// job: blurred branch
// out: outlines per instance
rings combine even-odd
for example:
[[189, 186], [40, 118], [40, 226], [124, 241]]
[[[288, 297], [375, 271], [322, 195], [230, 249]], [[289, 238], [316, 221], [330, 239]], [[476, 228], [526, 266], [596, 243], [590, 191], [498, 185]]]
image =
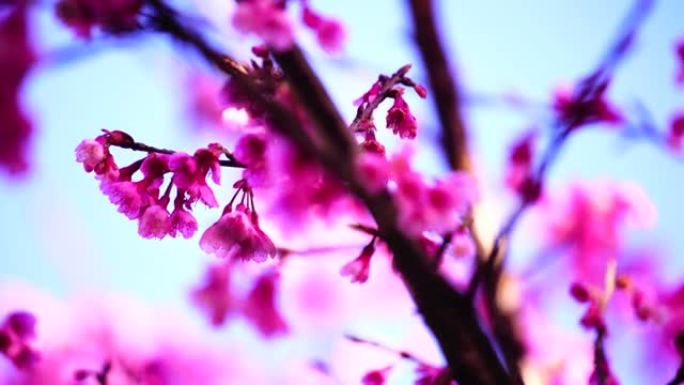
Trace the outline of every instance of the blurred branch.
[[441, 145], [451, 168], [457, 170], [469, 169], [470, 164], [468, 153], [468, 136], [462, 114], [462, 104], [459, 86], [456, 77], [452, 74], [440, 36], [437, 29], [434, 13], [434, 4], [432, 0], [409, 0], [415, 33], [415, 37], [419, 51], [429, 79], [430, 87], [433, 92], [433, 97], [442, 129]]

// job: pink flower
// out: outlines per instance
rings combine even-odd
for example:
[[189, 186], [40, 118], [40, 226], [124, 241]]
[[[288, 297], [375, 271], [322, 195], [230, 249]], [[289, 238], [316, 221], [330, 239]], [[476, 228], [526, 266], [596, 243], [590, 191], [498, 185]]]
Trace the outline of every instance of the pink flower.
[[393, 133], [398, 135], [403, 139], [407, 138], [412, 139], [416, 137], [417, 127], [415, 118], [411, 113], [407, 104], [402, 97], [402, 91], [399, 91], [394, 98], [394, 102], [392, 106], [388, 111], [386, 119], [386, 123], [388, 128], [392, 129]]
[[154, 238], [161, 239], [171, 232], [171, 220], [168, 211], [163, 207], [156, 204], [152, 204], [145, 209], [140, 217], [138, 227], [138, 233], [144, 238]]
[[369, 277], [371, 256], [372, 257], [376, 249], [373, 241], [363, 248], [361, 253], [357, 258], [346, 264], [341, 268], [340, 273], [343, 276], [347, 276], [351, 277], [351, 283], [365, 283]]
[[381, 369], [371, 371], [367, 373], [362, 377], [361, 382], [364, 385], [382, 385], [386, 382], [386, 378], [389, 372], [392, 368], [392, 366], [388, 366], [388, 367]]
[[230, 287], [230, 266], [225, 264], [209, 266], [205, 274], [205, 280], [202, 286], [192, 291], [191, 296], [193, 303], [206, 313], [214, 327], [222, 326], [226, 321], [228, 316], [234, 309], [235, 301], [231, 294]]
[[76, 158], [77, 162], [82, 163], [86, 172], [91, 172], [95, 169], [97, 165], [104, 161], [107, 157], [107, 153], [102, 143], [95, 140], [91, 140], [83, 140], [77, 147], [75, 151], [76, 153]]
[[305, 25], [315, 31], [318, 42], [325, 51], [332, 54], [340, 51], [345, 39], [345, 32], [341, 23], [336, 20], [323, 17], [312, 9], [309, 5], [305, 5], [302, 10], [302, 20]]
[[252, 260], [258, 262], [263, 262], [269, 257], [274, 258], [276, 254], [276, 247], [264, 232], [260, 229], [253, 213], [244, 206], [239, 205], [235, 211], [225, 210], [220, 219], [205, 231], [200, 240], [200, 247], [206, 252], [222, 258], [227, 258], [243, 260]]
[[104, 181], [101, 185], [102, 192], [109, 197], [110, 202], [118, 206], [118, 211], [124, 214], [130, 219], [136, 219], [140, 217], [144, 202], [144, 197], [134, 183], [129, 181], [117, 182], [110, 182]]
[[172, 213], [170, 219], [171, 223], [171, 227], [169, 233], [172, 237], [176, 237], [179, 232], [185, 239], [191, 238], [198, 229], [198, 225], [196, 220], [192, 214], [181, 207], [176, 207]]
[[265, 43], [275, 49], [282, 51], [286, 50], [292, 47], [293, 43], [293, 33], [291, 24], [281, 3], [281, 2], [273, 0], [247, 0], [239, 2], [235, 11], [232, 21], [235, 28], [239, 31], [245, 33], [254, 33], [263, 39]]
[[25, 172], [28, 167], [27, 153], [32, 131], [32, 126], [21, 105], [20, 94], [23, 82], [30, 69], [35, 61], [35, 55], [29, 43], [27, 31], [27, 4], [21, 3], [12, 6], [8, 13], [0, 14], [0, 69], [0, 115], [2, 119], [0, 126], [0, 166], [13, 175]]
[[248, 320], [260, 331], [263, 336], [268, 338], [284, 334], [288, 332], [288, 328], [287, 324], [276, 307], [276, 302], [277, 286], [279, 279], [279, 275], [277, 271], [268, 271], [259, 277], [247, 297], [243, 311]]
[[17, 369], [26, 370], [34, 366], [39, 361], [39, 355], [27, 342], [35, 337], [35, 331], [36, 319], [32, 314], [24, 311], [15, 311], [7, 316], [3, 324], [0, 328], [0, 353], [6, 356], [13, 364]]
[[445, 367], [440, 368], [424, 364], [419, 364], [415, 370], [417, 377], [414, 383], [416, 385], [438, 385], [442, 384], [447, 385], [452, 385], [456, 383], [453, 380], [445, 381], [450, 375], [449, 369]]
[[269, 146], [269, 142], [266, 133], [250, 133], [242, 136], [236, 145], [234, 155], [237, 160], [246, 166], [243, 172], [243, 178], [247, 180], [250, 186], [261, 187], [268, 184], [269, 176], [267, 153]]

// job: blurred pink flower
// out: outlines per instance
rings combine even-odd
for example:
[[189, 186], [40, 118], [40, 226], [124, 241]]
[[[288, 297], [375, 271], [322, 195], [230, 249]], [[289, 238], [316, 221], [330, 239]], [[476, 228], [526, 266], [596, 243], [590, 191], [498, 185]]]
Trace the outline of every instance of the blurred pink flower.
[[278, 336], [287, 333], [289, 329], [287, 324], [283, 317], [277, 308], [277, 294], [279, 278], [279, 273], [274, 270], [269, 270], [258, 277], [244, 303], [243, 312], [245, 316], [257, 329], [263, 336], [268, 338]]
[[247, 0], [239, 2], [232, 19], [233, 26], [239, 31], [245, 33], [254, 33], [264, 40], [265, 43], [277, 50], [283, 51], [292, 47], [294, 38], [291, 23], [286, 13], [282, 2], [274, 0]]

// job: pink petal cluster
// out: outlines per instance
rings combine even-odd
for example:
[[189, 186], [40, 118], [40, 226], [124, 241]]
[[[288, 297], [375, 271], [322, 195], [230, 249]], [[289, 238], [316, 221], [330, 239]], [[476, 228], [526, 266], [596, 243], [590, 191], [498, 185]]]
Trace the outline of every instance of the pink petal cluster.
[[243, 177], [251, 187], [260, 187], [268, 185], [270, 180], [268, 159], [267, 154], [271, 140], [265, 132], [249, 133], [241, 136], [236, 145], [234, 154], [235, 158], [245, 166], [243, 173]]
[[79, 37], [87, 39], [91, 38], [93, 29], [98, 27], [103, 31], [109, 33], [120, 33], [130, 31], [138, 28], [138, 18], [143, 2], [142, 0], [59, 0], [56, 4], [56, 11], [57, 17]]
[[277, 290], [279, 278], [279, 273], [275, 270], [269, 270], [260, 276], [256, 281], [253, 287], [247, 297], [243, 307], [243, 311], [245, 316], [260, 332], [263, 336], [268, 338], [278, 336], [287, 333], [289, 328], [283, 317], [277, 307]]
[[[205, 180], [210, 172], [215, 184], [220, 182], [220, 166], [218, 158], [222, 151], [221, 146], [213, 145], [197, 150], [193, 156], [180, 152], [170, 154], [164, 153], [152, 153], [124, 168], [118, 168], [109, 150], [112, 145], [129, 146], [134, 143], [130, 136], [120, 131], [107, 132], [93, 140], [84, 140], [76, 147], [76, 160], [82, 163], [86, 172], [94, 172], [101, 183], [101, 191], [109, 197], [110, 202], [118, 206], [118, 210], [132, 220], [138, 220], [138, 231], [141, 237], [163, 239], [165, 236], [191, 238], [197, 229], [197, 221], [191, 213], [192, 206], [199, 201], [210, 207], [219, 206], [212, 191]], [[173, 208], [170, 213], [167, 208], [171, 202], [171, 193], [174, 188], [176, 193], [173, 202]], [[142, 178], [134, 182], [133, 177], [137, 173], [142, 174]], [[166, 187], [162, 189], [167, 174], [171, 174]]]
[[276, 50], [284, 51], [292, 47], [294, 37], [291, 23], [285, 11], [285, 2], [277, 0], [246, 0], [238, 2], [232, 19], [232, 23], [237, 30], [243, 33], [254, 33], [264, 40], [265, 43]]
[[0, 127], [0, 167], [12, 174], [18, 174], [26, 171], [28, 167], [27, 153], [32, 130], [32, 126], [21, 105], [20, 96], [21, 87], [30, 69], [35, 61], [34, 53], [29, 43], [27, 31], [27, 5], [22, 2], [16, 5], [7, 14], [0, 14], [0, 67], [0, 116], [2, 120]]
[[347, 276], [351, 277], [351, 283], [364, 283], [368, 280], [370, 271], [370, 265], [371, 259], [375, 251], [375, 240], [374, 240], [363, 248], [359, 256], [346, 264], [341, 268], [340, 273], [343, 276]]
[[302, 20], [303, 24], [314, 31], [319, 45], [327, 52], [331, 54], [341, 51], [345, 38], [345, 31], [341, 23], [335, 19], [324, 17], [312, 9], [307, 2], [302, 8]]
[[402, 97], [403, 90], [399, 89], [395, 95], [393, 104], [387, 112], [386, 120], [387, 128], [391, 129], [393, 133], [399, 135], [400, 138], [405, 139], [415, 139], [417, 132], [417, 126], [416, 119], [411, 113], [408, 105]]
[[395, 186], [392, 192], [399, 209], [399, 221], [404, 230], [416, 236], [420, 235], [425, 231], [434, 231], [441, 234], [455, 230], [461, 224], [462, 220], [477, 199], [478, 194], [475, 182], [470, 174], [463, 172], [452, 172], [429, 185], [421, 174], [412, 169], [410, 162], [410, 154], [407, 150], [395, 155], [390, 161], [390, 177]]
[[8, 358], [17, 369], [23, 370], [27, 370], [33, 367], [38, 361], [40, 357], [37, 351], [32, 348], [29, 343], [35, 336], [35, 329], [36, 319], [32, 314], [24, 311], [16, 311], [7, 315], [0, 329], [0, 353]]
[[572, 257], [572, 263], [579, 275], [592, 282], [602, 282], [607, 259], [618, 256], [622, 248], [622, 229], [625, 224], [635, 227], [647, 227], [654, 224], [656, 215], [655, 208], [646, 195], [637, 185], [631, 184], [601, 183], [578, 183], [569, 187], [564, 198], [554, 198], [544, 210], [547, 216], [548, 237], [552, 245], [568, 247]]
[[588, 95], [584, 95], [580, 89], [575, 89], [571, 87], [560, 87], [555, 90], [552, 104], [560, 123], [574, 129], [592, 123], [620, 124], [623, 120], [622, 113], [605, 99], [605, 93], [608, 87], [608, 83], [604, 83], [595, 93]]
[[205, 231], [200, 240], [200, 246], [206, 252], [222, 258], [241, 260], [245, 261], [252, 260], [258, 262], [263, 262], [276, 256], [276, 247], [267, 235], [259, 227], [257, 214], [247, 205], [239, 204], [234, 211], [229, 204], [219, 220], [212, 225]]

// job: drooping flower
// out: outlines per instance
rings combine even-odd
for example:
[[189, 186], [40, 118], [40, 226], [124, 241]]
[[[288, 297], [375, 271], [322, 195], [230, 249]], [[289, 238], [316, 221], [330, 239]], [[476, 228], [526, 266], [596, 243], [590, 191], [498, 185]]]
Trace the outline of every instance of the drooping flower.
[[392, 129], [393, 133], [398, 135], [403, 139], [412, 139], [416, 137], [417, 129], [416, 119], [411, 113], [408, 105], [402, 97], [403, 90], [399, 90], [394, 97], [394, 103], [387, 113], [386, 122], [388, 128]]
[[24, 370], [31, 369], [38, 361], [41, 355], [29, 345], [29, 341], [35, 337], [35, 331], [36, 319], [32, 314], [25, 311], [16, 311], [7, 315], [0, 329], [0, 354], [5, 355], [13, 364], [17, 369]]
[[375, 251], [375, 240], [374, 240], [362, 249], [362, 251], [358, 257], [344, 265], [340, 270], [340, 274], [343, 276], [347, 276], [351, 277], [351, 283], [364, 283], [368, 280], [370, 271], [370, 265], [371, 259]]
[[360, 177], [370, 192], [376, 193], [385, 188], [389, 180], [389, 165], [384, 155], [373, 152], [364, 151], [359, 156], [357, 161], [358, 163], [357, 167]]
[[153, 204], [145, 208], [139, 220], [138, 233], [144, 238], [151, 238], [162, 239], [171, 232], [171, 218], [166, 208], [156, 204]]
[[289, 328], [286, 322], [277, 307], [277, 292], [279, 277], [279, 273], [274, 270], [270, 270], [261, 275], [256, 281], [252, 289], [245, 300], [243, 311], [244, 315], [259, 331], [265, 337], [270, 338], [287, 333]]
[[192, 291], [191, 296], [193, 303], [206, 313], [213, 326], [217, 327], [223, 325], [226, 321], [231, 312], [235, 311], [236, 301], [233, 297], [230, 288], [230, 264], [222, 264], [220, 265], [213, 265], [208, 268], [205, 274], [205, 279], [202, 285]]
[[527, 132], [515, 141], [509, 151], [508, 161], [506, 166], [505, 183], [508, 188], [520, 194], [524, 191], [525, 185], [531, 176], [531, 170], [533, 158], [534, 142], [535, 137], [533, 132]]
[[259, 227], [255, 213], [243, 205], [238, 205], [234, 211], [228, 206], [219, 220], [205, 231], [200, 240], [200, 246], [206, 252], [222, 258], [261, 262], [276, 256], [276, 249], [274, 244]]

